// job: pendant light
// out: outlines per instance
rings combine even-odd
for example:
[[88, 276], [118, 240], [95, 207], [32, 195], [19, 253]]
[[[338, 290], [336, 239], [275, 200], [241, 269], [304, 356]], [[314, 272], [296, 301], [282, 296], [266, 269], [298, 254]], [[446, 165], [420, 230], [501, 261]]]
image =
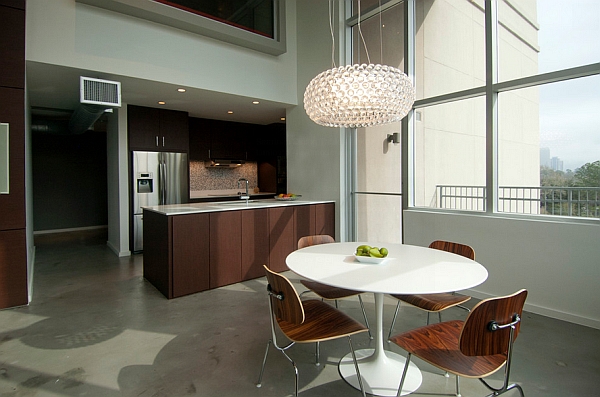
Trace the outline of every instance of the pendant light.
[[[305, 110], [310, 119], [320, 125], [331, 127], [339, 127], [356, 128], [380, 125], [399, 121], [408, 114], [415, 100], [415, 90], [411, 80], [400, 69], [385, 65], [371, 64], [365, 43], [365, 49], [369, 63], [335, 67], [333, 44], [332, 48], [332, 62], [334, 67], [319, 74], [308, 85], [304, 94], [304, 104]], [[364, 45], [364, 40], [360, 26], [360, 0], [358, 0], [358, 28]], [[333, 28], [331, 19], [332, 7], [330, 0], [330, 27], [333, 43], [334, 39]]]

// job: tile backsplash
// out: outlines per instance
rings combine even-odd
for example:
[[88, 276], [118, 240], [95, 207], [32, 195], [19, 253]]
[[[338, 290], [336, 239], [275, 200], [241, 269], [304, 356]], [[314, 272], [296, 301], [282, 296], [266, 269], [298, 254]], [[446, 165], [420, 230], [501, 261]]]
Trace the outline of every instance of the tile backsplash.
[[190, 161], [190, 191], [216, 190], [237, 189], [237, 181], [241, 178], [246, 178], [249, 182], [250, 190], [258, 185], [257, 162], [247, 162], [239, 167], [231, 168], [208, 168], [204, 166], [204, 162], [198, 161]]

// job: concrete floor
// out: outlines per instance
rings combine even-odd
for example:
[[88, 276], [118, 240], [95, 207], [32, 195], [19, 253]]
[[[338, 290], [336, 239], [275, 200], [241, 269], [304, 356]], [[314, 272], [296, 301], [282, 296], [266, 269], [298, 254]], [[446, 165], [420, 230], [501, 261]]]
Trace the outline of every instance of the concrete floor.
[[[143, 397], [182, 396], [289, 396], [293, 394], [293, 369], [281, 353], [271, 349], [262, 388], [255, 387], [269, 332], [268, 306], [263, 278], [168, 301], [142, 277], [142, 254], [118, 259], [105, 245], [106, 236], [89, 233], [70, 233], [63, 235], [36, 236], [36, 251], [34, 297], [30, 306], [0, 311], [0, 396], [136, 396]], [[596, 396], [599, 392], [595, 384], [600, 377], [600, 331], [526, 312], [515, 348], [512, 378], [523, 386], [526, 396]], [[338, 375], [337, 361], [348, 352], [347, 341], [341, 340], [322, 344], [321, 367], [313, 365], [314, 345], [298, 345], [291, 348], [289, 353], [299, 366], [301, 396], [360, 396], [359, 392], [347, 385]], [[444, 378], [439, 371], [416, 359], [424, 375], [420, 393], [453, 393], [454, 377]], [[395, 330], [400, 331], [425, 324], [425, 314], [417, 309], [403, 306]], [[463, 396], [484, 396], [488, 392], [477, 380], [461, 379]], [[340, 302], [340, 308], [362, 321], [357, 299], [348, 299]], [[356, 349], [373, 345], [365, 333], [352, 338]], [[385, 327], [389, 326], [395, 303], [391, 298], [385, 305]], [[373, 298], [364, 295], [368, 314], [374, 321]], [[451, 309], [444, 318], [462, 318], [465, 312], [459, 309]], [[401, 352], [394, 344], [390, 349]], [[516, 390], [506, 396], [517, 396]], [[287, 276], [298, 281], [289, 271]]]

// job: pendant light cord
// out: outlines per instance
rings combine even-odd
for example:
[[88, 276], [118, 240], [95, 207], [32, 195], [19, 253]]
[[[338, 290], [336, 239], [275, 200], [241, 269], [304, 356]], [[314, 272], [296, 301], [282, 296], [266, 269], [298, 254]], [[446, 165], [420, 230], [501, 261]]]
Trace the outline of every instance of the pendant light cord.
[[367, 58], [368, 64], [371, 64], [370, 58], [368, 52], [368, 51], [364, 37], [362, 33], [361, 24], [361, 4], [360, 0], [358, 0], [358, 28], [361, 40], [362, 40], [365, 51]]
[[333, 28], [333, 15], [335, 15], [335, 5], [334, 0], [330, 0], [329, 3], [329, 22], [330, 30], [332, 41], [332, 48], [331, 52], [332, 68], [335, 68], [336, 66], [334, 53], [335, 51], [335, 38]]
[[383, 59], [383, 44], [382, 25], [382, 17], [381, 0], [379, 0], [379, 20], [380, 40], [380, 62], [382, 65], [384, 64]]

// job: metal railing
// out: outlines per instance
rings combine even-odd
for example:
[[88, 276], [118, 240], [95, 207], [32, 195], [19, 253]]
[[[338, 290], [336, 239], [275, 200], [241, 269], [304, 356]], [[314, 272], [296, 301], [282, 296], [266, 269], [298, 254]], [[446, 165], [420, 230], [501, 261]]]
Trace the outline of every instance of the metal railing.
[[[600, 188], [593, 187], [498, 187], [498, 212], [525, 214], [545, 214], [549, 215], [600, 218]], [[436, 200], [437, 208], [476, 211], [485, 211], [486, 195], [485, 186], [436, 185]]]

